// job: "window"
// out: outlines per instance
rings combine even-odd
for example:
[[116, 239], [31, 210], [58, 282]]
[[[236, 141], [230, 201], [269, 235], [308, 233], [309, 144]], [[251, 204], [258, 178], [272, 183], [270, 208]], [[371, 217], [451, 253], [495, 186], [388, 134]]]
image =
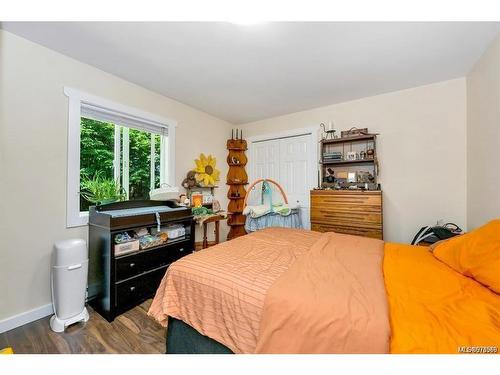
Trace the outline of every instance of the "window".
[[173, 184], [175, 122], [93, 96], [79, 92], [73, 89], [65, 88], [65, 93], [69, 97], [68, 168], [67, 227], [85, 225], [88, 221], [88, 208], [97, 201], [104, 202], [117, 198], [130, 200], [139, 199], [148, 199], [150, 191], [164, 183]]
[[116, 194], [128, 199], [148, 199], [149, 191], [160, 186], [161, 164], [161, 150], [166, 143], [161, 141], [161, 135], [146, 131], [133, 129], [126, 127], [81, 116], [80, 127], [80, 212], [86, 212], [92, 203], [87, 197], [86, 191], [88, 184], [98, 181], [114, 183], [117, 189]]

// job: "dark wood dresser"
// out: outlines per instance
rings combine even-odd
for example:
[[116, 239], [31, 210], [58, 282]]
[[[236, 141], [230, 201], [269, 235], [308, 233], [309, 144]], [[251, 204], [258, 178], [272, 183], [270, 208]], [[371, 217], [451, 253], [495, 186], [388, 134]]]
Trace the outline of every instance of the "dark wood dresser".
[[[89, 213], [89, 304], [99, 313], [110, 322], [118, 315], [152, 297], [155, 293], [169, 265], [180, 258], [193, 252], [194, 248], [194, 220], [189, 208], [177, 206], [173, 201], [125, 201], [90, 208]], [[156, 228], [168, 225], [176, 225], [184, 227], [185, 235], [174, 239], [169, 239], [162, 244], [120, 255], [115, 255], [115, 236], [126, 232], [131, 233], [142, 228], [152, 233]]]
[[322, 232], [334, 232], [383, 239], [382, 191], [374, 191], [332, 190], [312, 190], [310, 194], [311, 200], [311, 210], [310, 214], [312, 230]]

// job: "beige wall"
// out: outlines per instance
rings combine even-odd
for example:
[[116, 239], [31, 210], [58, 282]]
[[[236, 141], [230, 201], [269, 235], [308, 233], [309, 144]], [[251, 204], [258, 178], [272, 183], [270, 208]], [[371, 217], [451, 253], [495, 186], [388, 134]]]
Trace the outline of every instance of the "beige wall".
[[[223, 181], [227, 172], [225, 143], [231, 127], [229, 123], [150, 91], [4, 31], [0, 30], [0, 106], [0, 286], [0, 320], [7, 317], [50, 303], [49, 282], [50, 256], [53, 244], [56, 240], [75, 237], [87, 238], [87, 227], [66, 229], [66, 188], [68, 99], [63, 93], [63, 86], [72, 87], [178, 121], [176, 145], [176, 180], [179, 185], [189, 169], [194, 167], [194, 159], [200, 152], [211, 153], [217, 157]], [[226, 192], [222, 183], [217, 195], [223, 205], [227, 205]]]
[[467, 222], [470, 229], [477, 227], [494, 218], [500, 218], [500, 35], [493, 43], [476, 64], [467, 77], [467, 171], [468, 175], [467, 184]]
[[322, 122], [333, 120], [337, 129], [344, 130], [354, 127], [368, 127], [370, 131], [380, 133], [377, 146], [380, 163], [380, 181], [382, 185], [384, 204], [384, 238], [389, 241], [410, 242], [413, 236], [421, 226], [434, 223], [439, 219], [454, 222], [463, 227], [466, 223], [466, 91], [465, 77], [448, 81], [300, 112], [243, 125], [245, 137], [283, 131], [287, 129], [317, 126]]

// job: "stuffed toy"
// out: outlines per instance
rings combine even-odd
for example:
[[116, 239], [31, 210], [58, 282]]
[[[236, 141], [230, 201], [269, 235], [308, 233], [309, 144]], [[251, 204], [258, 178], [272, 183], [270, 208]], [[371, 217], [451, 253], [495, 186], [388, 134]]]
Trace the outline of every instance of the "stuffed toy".
[[189, 171], [187, 174], [186, 178], [182, 181], [182, 186], [187, 189], [195, 187], [197, 183], [196, 180], [196, 172], [192, 171]]

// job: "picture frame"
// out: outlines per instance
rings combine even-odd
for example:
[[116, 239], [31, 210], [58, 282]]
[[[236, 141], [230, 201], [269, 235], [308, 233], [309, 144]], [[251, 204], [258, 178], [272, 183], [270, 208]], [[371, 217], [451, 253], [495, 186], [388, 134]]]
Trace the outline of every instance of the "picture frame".
[[357, 153], [354, 151], [350, 151], [346, 153], [346, 160], [349, 161], [353, 161], [357, 159]]
[[357, 181], [357, 173], [355, 172], [348, 172], [347, 182], [350, 183], [356, 183]]
[[191, 206], [194, 207], [201, 207], [203, 204], [203, 195], [202, 193], [194, 192], [191, 195]]

